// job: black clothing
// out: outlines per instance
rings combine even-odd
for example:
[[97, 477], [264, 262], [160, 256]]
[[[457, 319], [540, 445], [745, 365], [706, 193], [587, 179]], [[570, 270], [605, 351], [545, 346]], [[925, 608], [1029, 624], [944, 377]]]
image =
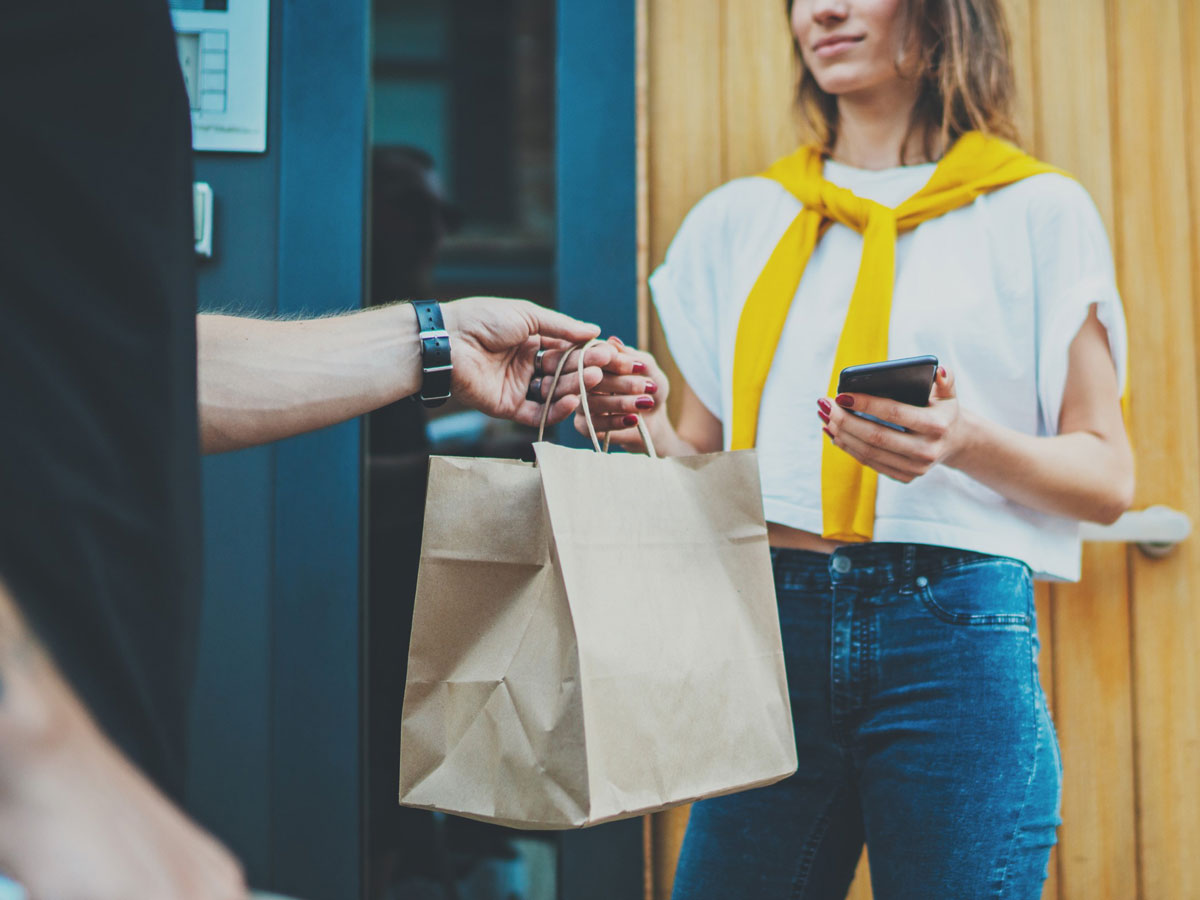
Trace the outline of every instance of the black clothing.
[[110, 736], [139, 766], [176, 798], [181, 793], [187, 712], [200, 598], [201, 544], [195, 330], [196, 297], [192, 231], [190, 115], [166, 0], [39, 0], [5, 5], [0, 12], [0, 403], [0, 576], [72, 685]]

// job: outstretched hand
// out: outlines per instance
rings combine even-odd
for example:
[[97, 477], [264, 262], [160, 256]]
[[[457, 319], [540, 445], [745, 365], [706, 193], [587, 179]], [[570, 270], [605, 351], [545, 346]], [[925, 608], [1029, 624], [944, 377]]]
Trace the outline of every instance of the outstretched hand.
[[[510, 419], [526, 425], [537, 425], [541, 419], [543, 402], [550, 402], [549, 423], [557, 423], [573, 413], [579, 404], [579, 374], [576, 362], [569, 362], [552, 398], [546, 398], [551, 380], [546, 377], [530, 399], [530, 386], [533, 379], [553, 372], [563, 354], [573, 345], [585, 342], [599, 335], [599, 326], [581, 322], [524, 300], [488, 297], [474, 297], [441, 304], [446, 328], [450, 336], [453, 359], [452, 392], [470, 406], [494, 416]], [[587, 349], [583, 372], [585, 386], [594, 387], [603, 379], [602, 367], [610, 365], [616, 349], [606, 344]], [[540, 367], [536, 366], [537, 352], [545, 348]]]

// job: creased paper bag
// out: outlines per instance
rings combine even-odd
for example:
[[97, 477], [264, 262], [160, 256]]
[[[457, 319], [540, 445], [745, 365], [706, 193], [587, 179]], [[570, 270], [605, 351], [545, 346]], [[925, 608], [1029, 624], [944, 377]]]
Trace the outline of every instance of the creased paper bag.
[[796, 756], [756, 458], [753, 450], [666, 459], [578, 450], [538, 442], [535, 465], [500, 460], [436, 457], [432, 459], [403, 718], [400, 760], [400, 801], [405, 805], [439, 810], [517, 827], [544, 829], [581, 827], [777, 781], [796, 770]]

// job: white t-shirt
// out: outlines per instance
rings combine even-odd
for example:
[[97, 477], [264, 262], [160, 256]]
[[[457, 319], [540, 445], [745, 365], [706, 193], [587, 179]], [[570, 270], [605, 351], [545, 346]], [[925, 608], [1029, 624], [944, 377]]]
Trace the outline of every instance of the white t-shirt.
[[[889, 337], [889, 359], [933, 354], [954, 374], [960, 404], [993, 421], [1030, 435], [1056, 434], [1067, 369], [1069, 346], [1094, 303], [1106, 329], [1120, 384], [1125, 378], [1126, 332], [1110, 248], [1099, 214], [1083, 186], [1064, 176], [1044, 173], [1007, 186], [900, 236], [896, 249], [896, 276]], [[734, 341], [743, 304], [775, 245], [802, 207], [792, 194], [771, 179], [752, 177], [732, 181], [709, 194], [690, 212], [650, 284], [673, 356], [698, 399], [723, 423], [729, 447]], [[829, 228], [809, 260], [788, 317], [761, 401], [757, 441], [766, 520], [819, 534], [822, 530], [821, 460], [823, 436], [814, 401], [827, 393], [835, 354], [861, 258], [862, 237], [852, 229], [836, 223]], [[879, 477], [874, 540], [947, 546], [1022, 559], [1041, 578], [1078, 580], [1080, 573], [1078, 522], [1018, 505], [955, 469], [941, 465], [907, 485]], [[922, 188], [934, 171], [933, 163], [871, 172], [827, 161], [827, 180], [892, 208]]]

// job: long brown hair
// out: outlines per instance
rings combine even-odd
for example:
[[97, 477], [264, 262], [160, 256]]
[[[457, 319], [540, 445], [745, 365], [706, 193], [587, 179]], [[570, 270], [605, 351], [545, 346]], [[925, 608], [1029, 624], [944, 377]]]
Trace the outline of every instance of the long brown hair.
[[[1012, 113], [1015, 91], [1010, 37], [1000, 0], [907, 0], [907, 28], [902, 47], [917, 46], [915, 60], [896, 59], [897, 69], [903, 76], [920, 80], [921, 87], [908, 134], [921, 133], [926, 159], [934, 159], [966, 131], [975, 130], [1017, 142], [1018, 137]], [[804, 62], [794, 37], [793, 46], [801, 73], [797, 90], [797, 104], [814, 139], [828, 154], [837, 140], [838, 114], [836, 97], [823, 91]], [[789, 27], [794, 0], [786, 0]]]

